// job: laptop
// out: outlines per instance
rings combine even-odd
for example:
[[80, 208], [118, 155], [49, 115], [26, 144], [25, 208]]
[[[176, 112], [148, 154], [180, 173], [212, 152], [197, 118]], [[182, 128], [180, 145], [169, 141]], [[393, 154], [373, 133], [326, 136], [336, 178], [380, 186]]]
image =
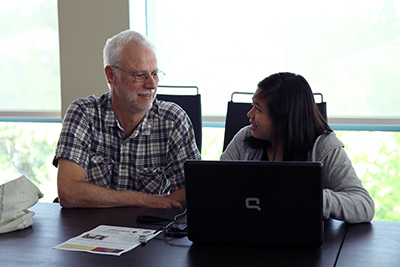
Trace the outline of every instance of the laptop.
[[187, 213], [188, 237], [193, 243], [213, 244], [234, 244], [315, 247], [322, 245], [323, 241], [322, 193], [323, 185], [323, 165], [319, 162], [298, 162], [240, 161], [222, 161], [188, 160], [185, 165]]

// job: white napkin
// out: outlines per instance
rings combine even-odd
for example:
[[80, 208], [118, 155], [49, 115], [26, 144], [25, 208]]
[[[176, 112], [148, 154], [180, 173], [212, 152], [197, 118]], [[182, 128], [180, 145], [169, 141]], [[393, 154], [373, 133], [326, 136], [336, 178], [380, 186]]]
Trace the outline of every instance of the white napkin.
[[33, 220], [32, 218], [35, 212], [26, 210], [36, 204], [43, 195], [36, 185], [35, 185], [23, 175], [16, 179], [0, 185], [0, 233], [5, 233], [26, 228], [33, 224]]

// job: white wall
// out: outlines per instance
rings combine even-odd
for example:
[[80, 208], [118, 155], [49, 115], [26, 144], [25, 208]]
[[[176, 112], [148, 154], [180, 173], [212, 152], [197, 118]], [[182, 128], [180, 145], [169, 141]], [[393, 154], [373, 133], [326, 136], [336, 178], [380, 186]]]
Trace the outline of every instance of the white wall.
[[58, 6], [60, 51], [61, 87], [62, 112], [62, 119], [68, 106], [74, 99], [81, 97], [85, 97], [92, 94], [99, 95], [108, 90], [103, 69], [102, 51], [105, 43], [108, 38], [124, 30], [129, 28], [129, 0], [58, 0]]

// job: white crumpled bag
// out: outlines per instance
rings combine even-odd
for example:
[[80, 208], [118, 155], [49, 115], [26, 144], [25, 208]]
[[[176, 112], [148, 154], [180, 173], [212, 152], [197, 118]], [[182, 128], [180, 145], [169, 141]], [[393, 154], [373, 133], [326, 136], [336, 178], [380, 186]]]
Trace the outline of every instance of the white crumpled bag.
[[26, 210], [36, 204], [43, 195], [37, 187], [28, 179], [24, 175], [16, 179], [0, 185], [0, 233], [5, 233], [26, 228], [33, 224], [33, 220], [32, 218], [35, 212]]

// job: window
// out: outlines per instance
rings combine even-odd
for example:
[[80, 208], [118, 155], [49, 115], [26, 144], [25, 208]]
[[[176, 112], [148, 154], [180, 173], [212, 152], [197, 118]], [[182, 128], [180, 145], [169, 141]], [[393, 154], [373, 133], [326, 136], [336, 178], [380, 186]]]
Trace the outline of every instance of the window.
[[270, 74], [281, 71], [289, 71], [303, 75], [309, 82], [314, 92], [321, 92], [328, 103], [328, 114], [331, 123], [338, 124], [348, 122], [349, 118], [355, 118], [350, 124], [369, 124], [400, 125], [400, 107], [397, 103], [400, 96], [400, 52], [400, 0], [379, 1], [343, 0], [331, 2], [313, 0], [299, 1], [226, 1], [148, 0], [146, 8], [147, 12], [147, 34], [156, 45], [160, 67], [167, 74], [162, 84], [175, 85], [197, 85], [202, 95], [203, 116], [224, 116], [226, 111], [226, 103], [234, 91], [254, 92], [259, 81]]
[[55, 147], [61, 127], [60, 118], [61, 103], [60, 94], [60, 78], [57, 4], [57, 0], [16, 0], [14, 1], [2, 1], [0, 12], [0, 66], [1, 90], [0, 99], [0, 184], [19, 177], [24, 174], [39, 187], [44, 194], [44, 201], [51, 202], [57, 194], [56, 183], [56, 169], [51, 165]]
[[57, 0], [17, 0], [15, 1], [2, 1], [2, 7], [0, 11], [0, 63], [1, 90], [0, 101], [0, 117], [36, 117], [55, 118], [60, 119], [60, 79], [57, 11]]
[[57, 175], [57, 170], [52, 164], [55, 149], [61, 129], [61, 123], [16, 122], [0, 122], [0, 184], [17, 178], [24, 175], [34, 183], [41, 191], [45, 195], [40, 201], [48, 202], [52, 202], [57, 195], [56, 179]]

